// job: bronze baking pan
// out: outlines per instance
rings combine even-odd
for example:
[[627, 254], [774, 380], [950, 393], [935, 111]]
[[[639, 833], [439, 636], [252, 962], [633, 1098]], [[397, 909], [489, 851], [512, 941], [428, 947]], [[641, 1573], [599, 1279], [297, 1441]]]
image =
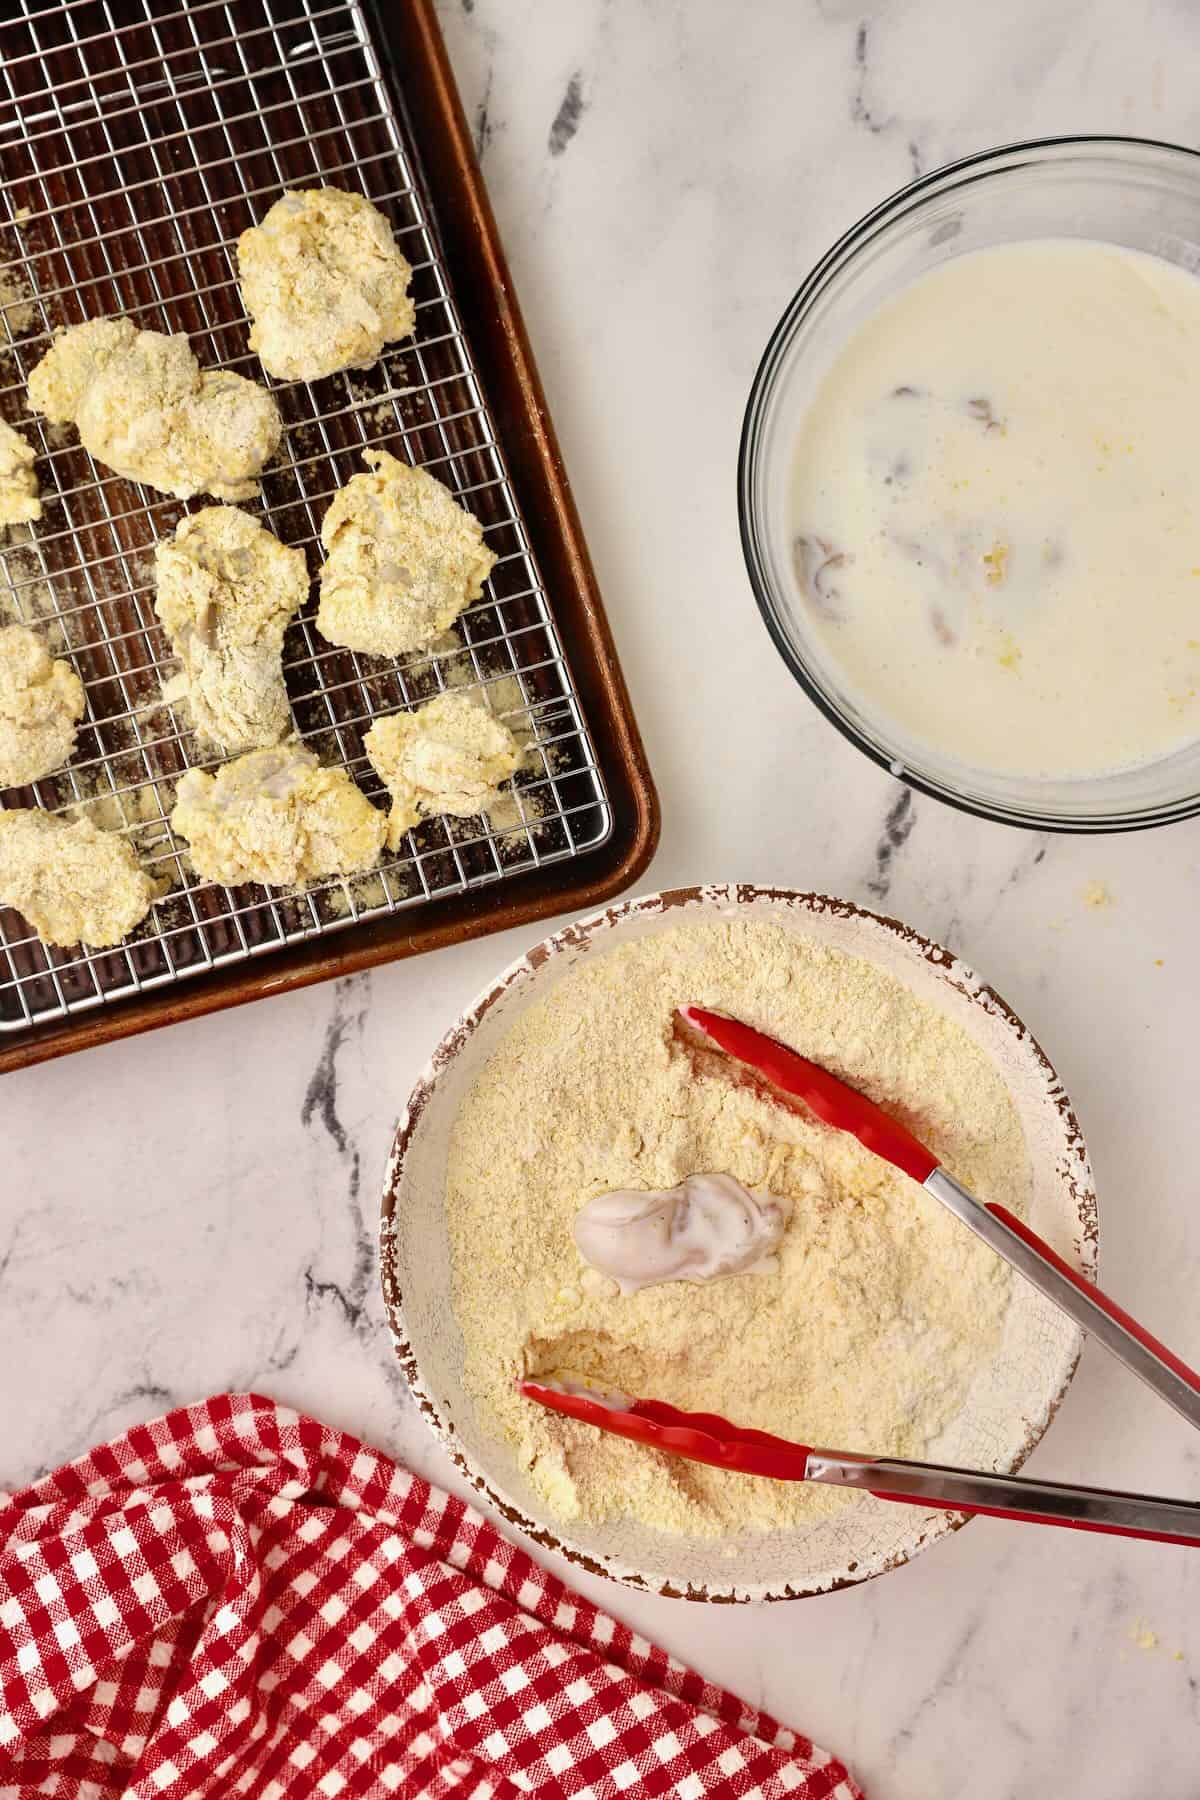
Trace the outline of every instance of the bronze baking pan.
[[[501, 863], [494, 848], [460, 832], [421, 850], [399, 904], [342, 925], [317, 900], [190, 890], [171, 942], [77, 960], [33, 946], [0, 948], [26, 986], [73, 1001], [67, 1017], [32, 1017], [0, 1033], [0, 1071], [568, 911], [585, 911], [628, 887], [649, 864], [659, 833], [658, 803], [508, 269], [430, 0], [391, 5], [212, 4], [151, 8], [149, 24], [114, 28], [101, 5], [78, 0], [1, 31], [0, 155], [11, 218], [1, 259], [29, 270], [38, 316], [21, 331], [10, 322], [0, 408], [37, 438], [39, 427], [23, 413], [24, 382], [53, 328], [124, 309], [150, 327], [189, 331], [198, 355], [257, 375], [229, 274], [227, 242], [284, 187], [354, 171], [372, 197], [404, 189], [394, 171], [402, 149], [432, 254], [414, 260], [429, 308], [456, 308], [455, 330], [427, 333], [414, 393], [399, 391], [387, 368], [316, 404], [305, 389], [276, 395], [303, 453], [264, 480], [264, 509], [280, 537], [306, 546], [316, 571], [315, 534], [330, 491], [354, 471], [363, 441], [387, 443], [397, 429], [414, 459], [451, 465], [487, 525], [492, 483], [480, 419], [494, 432], [527, 550], [507, 558], [511, 588], [464, 633], [481, 681], [515, 669], [559, 750], [542, 787], [580, 827], [541, 832], [549, 853]], [[87, 683], [92, 706], [76, 761], [105, 775], [109, 791], [159, 794], [195, 756], [137, 710], [156, 698], [163, 652], [146, 575], [146, 552], [185, 509], [105, 473], [61, 434], [40, 443], [59, 495], [7, 583], [19, 617], [33, 595], [50, 593], [54, 620]], [[305, 628], [289, 686], [302, 735], [362, 778], [360, 728], [377, 711], [420, 697], [419, 678], [353, 667]], [[516, 573], [533, 567], [551, 619], [541, 622]], [[38, 786], [42, 805], [75, 803], [80, 789]], [[107, 969], [139, 990], [113, 999], [102, 983]], [[469, 378], [452, 359], [458, 326], [470, 358]], [[34, 976], [19, 961], [42, 953]]]

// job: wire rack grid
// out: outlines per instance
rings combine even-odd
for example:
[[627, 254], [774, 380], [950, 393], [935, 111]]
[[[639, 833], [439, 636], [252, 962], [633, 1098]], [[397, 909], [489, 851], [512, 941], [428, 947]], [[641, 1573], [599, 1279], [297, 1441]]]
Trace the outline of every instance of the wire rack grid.
[[[19, 1031], [352, 923], [500, 881], [518, 871], [575, 857], [605, 841], [613, 825], [603, 779], [447, 278], [403, 117], [394, 105], [359, 5], [299, 0], [203, 0], [181, 9], [146, 0], [72, 0], [44, 7], [22, 0], [21, 16], [0, 23], [0, 410], [37, 448], [44, 517], [0, 546], [0, 616], [41, 627], [85, 682], [88, 709], [68, 768], [2, 803], [80, 810], [130, 837], [144, 866], [173, 883], [134, 938], [113, 952], [47, 950], [18, 915], [0, 908], [0, 1030]], [[215, 765], [161, 689], [177, 667], [154, 613], [152, 546], [205, 499], [183, 505], [96, 465], [71, 431], [27, 414], [25, 384], [56, 329], [121, 312], [152, 330], [185, 332], [202, 365], [232, 368], [272, 387], [285, 423], [284, 446], [262, 479], [261, 517], [285, 543], [302, 546], [316, 574], [320, 523], [333, 492], [362, 467], [361, 450], [378, 445], [430, 470], [478, 516], [498, 561], [482, 598], [461, 615], [452, 634], [418, 655], [388, 663], [331, 647], [315, 632], [312, 598], [288, 632], [283, 663], [298, 736], [325, 761], [345, 767], [373, 799], [386, 803], [361, 742], [372, 720], [457, 685], [475, 689], [530, 746], [508, 818], [428, 820], [366, 879], [336, 880], [300, 893], [217, 887], [197, 880], [166, 821], [182, 770]], [[387, 350], [373, 369], [307, 385], [271, 383], [251, 353], [232, 252], [237, 238], [285, 189], [324, 183], [360, 190], [386, 214], [414, 271], [415, 337]]]

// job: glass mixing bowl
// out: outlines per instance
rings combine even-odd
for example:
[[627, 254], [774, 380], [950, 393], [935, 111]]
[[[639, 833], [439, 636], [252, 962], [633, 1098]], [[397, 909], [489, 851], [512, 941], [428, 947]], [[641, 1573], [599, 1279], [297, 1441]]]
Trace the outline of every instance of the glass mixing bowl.
[[927, 175], [879, 205], [833, 246], [804, 281], [772, 335], [756, 375], [745, 415], [739, 459], [739, 515], [745, 559], [761, 612], [784, 661], [811, 698], [855, 745], [913, 787], [981, 816], [1026, 827], [1082, 832], [1127, 830], [1171, 822], [1200, 812], [1200, 741], [1158, 759], [1108, 774], [1038, 780], [966, 765], [908, 736], [894, 722], [874, 714], [847, 688], [845, 678], [811, 627], [794, 568], [788, 494], [800, 420], [844, 343], [880, 305], [931, 268], [969, 251], [1028, 238], [1087, 238], [1141, 250], [1192, 271], [1200, 270], [1200, 154], [1179, 146], [1127, 138], [1077, 137], [1016, 144], [970, 157]]

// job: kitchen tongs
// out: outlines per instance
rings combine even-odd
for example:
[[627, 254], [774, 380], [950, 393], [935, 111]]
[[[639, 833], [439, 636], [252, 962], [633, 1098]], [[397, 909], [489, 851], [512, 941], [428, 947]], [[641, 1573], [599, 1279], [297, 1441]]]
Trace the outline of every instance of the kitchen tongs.
[[727, 1470], [787, 1481], [804, 1481], [864, 1490], [882, 1500], [1200, 1547], [1200, 1504], [1077, 1485], [1059, 1484], [910, 1461], [865, 1456], [800, 1445], [763, 1432], [736, 1427], [717, 1415], [682, 1411], [662, 1402], [585, 1388], [574, 1382], [528, 1379], [519, 1384], [521, 1393], [543, 1407], [656, 1449]]
[[696, 1006], [684, 1006], [676, 1013], [678, 1032], [686, 1044], [703, 1051], [717, 1051], [734, 1065], [740, 1077], [763, 1089], [782, 1104], [812, 1113], [829, 1125], [854, 1135], [865, 1147], [917, 1181], [1073, 1321], [1095, 1339], [1194, 1426], [1200, 1427], [1200, 1376], [1097, 1287], [1077, 1272], [1026, 1224], [1000, 1203], [980, 1201], [941, 1166], [933, 1153], [877, 1104], [833, 1075], [772, 1038], [739, 1021]]

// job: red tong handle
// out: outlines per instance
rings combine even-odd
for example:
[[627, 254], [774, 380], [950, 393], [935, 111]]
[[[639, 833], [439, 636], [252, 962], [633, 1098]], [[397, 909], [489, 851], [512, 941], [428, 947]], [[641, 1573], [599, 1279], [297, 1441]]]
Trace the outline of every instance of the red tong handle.
[[1200, 1375], [1090, 1281], [1083, 1277], [1013, 1213], [997, 1203], [982, 1203], [945, 1171], [930, 1151], [879, 1106], [846, 1083], [753, 1027], [700, 1007], [688, 1005], [678, 1010], [685, 1036], [712, 1044], [774, 1097], [787, 1104], [796, 1101], [833, 1127], [854, 1135], [865, 1147], [918, 1181], [1064, 1311], [1194, 1425], [1200, 1428]]
[[660, 1401], [622, 1396], [605, 1399], [566, 1389], [557, 1383], [526, 1379], [518, 1383], [520, 1393], [540, 1405], [614, 1435], [719, 1468], [781, 1480], [813, 1480], [868, 1493], [881, 1500], [935, 1510], [984, 1515], [1200, 1547], [1200, 1504], [1083, 1487], [1044, 1483], [1024, 1478], [813, 1449], [760, 1431], [735, 1426], [717, 1414], [687, 1412]]
[[729, 1017], [691, 1005], [678, 1008], [681, 1020], [764, 1081], [778, 1097], [801, 1099], [813, 1113], [830, 1125], [854, 1135], [870, 1151], [895, 1165], [922, 1184], [938, 1165], [938, 1159], [906, 1129], [869, 1098], [773, 1038]]
[[718, 1415], [683, 1411], [664, 1402], [623, 1397], [620, 1405], [556, 1386], [528, 1379], [519, 1382], [519, 1392], [545, 1407], [608, 1432], [715, 1467], [782, 1480], [804, 1481], [810, 1449], [757, 1430], [737, 1427]]

